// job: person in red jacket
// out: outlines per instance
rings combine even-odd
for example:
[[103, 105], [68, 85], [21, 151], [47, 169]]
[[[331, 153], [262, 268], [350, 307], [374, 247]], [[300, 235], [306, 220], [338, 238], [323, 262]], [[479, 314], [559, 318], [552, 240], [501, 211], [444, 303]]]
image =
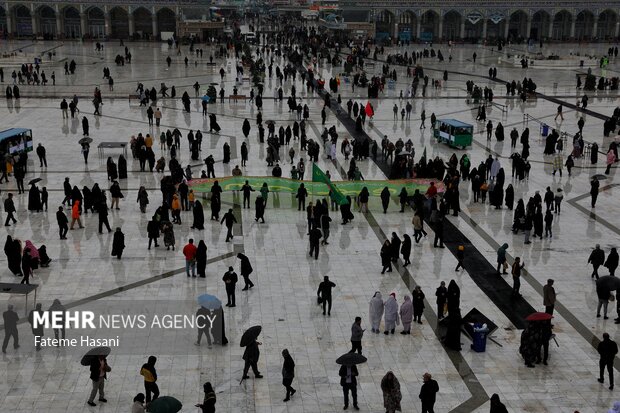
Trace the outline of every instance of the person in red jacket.
[[191, 270], [191, 276], [195, 278], [196, 276], [196, 256], [197, 248], [194, 244], [194, 239], [189, 239], [188, 243], [183, 249], [183, 253], [185, 257], [186, 263], [186, 269], [187, 277], [190, 277], [190, 268]]
[[431, 182], [426, 192], [426, 197], [430, 199], [436, 196], [437, 194], [437, 189], [434, 183], [435, 182]]

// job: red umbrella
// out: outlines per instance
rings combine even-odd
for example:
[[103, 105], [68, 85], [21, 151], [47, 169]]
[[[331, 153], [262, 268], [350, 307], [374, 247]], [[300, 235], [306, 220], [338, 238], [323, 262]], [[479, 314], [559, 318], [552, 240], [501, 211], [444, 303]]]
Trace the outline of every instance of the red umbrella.
[[553, 316], [547, 313], [541, 312], [536, 312], [526, 317], [526, 321], [546, 321], [550, 320], [554, 317]]
[[367, 102], [367, 104], [365, 108], [365, 112], [368, 117], [370, 117], [374, 116], [374, 111], [372, 106], [370, 102]]

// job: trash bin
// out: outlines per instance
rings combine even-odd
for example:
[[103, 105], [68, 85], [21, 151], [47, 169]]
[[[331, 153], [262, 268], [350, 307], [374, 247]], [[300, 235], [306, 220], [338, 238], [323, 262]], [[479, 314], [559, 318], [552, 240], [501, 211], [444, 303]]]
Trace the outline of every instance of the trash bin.
[[489, 330], [486, 325], [482, 325], [476, 324], [473, 329], [473, 342], [470, 348], [477, 352], [485, 352], [486, 348], [486, 343]]
[[545, 124], [542, 124], [541, 127], [541, 134], [543, 137], [547, 137], [549, 133], [549, 125]]

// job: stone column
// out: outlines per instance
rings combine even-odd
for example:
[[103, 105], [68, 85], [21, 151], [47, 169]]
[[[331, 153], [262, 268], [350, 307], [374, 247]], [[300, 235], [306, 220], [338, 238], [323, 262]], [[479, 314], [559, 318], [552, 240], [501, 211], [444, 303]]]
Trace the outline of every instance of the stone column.
[[592, 39], [596, 38], [598, 34], [598, 23], [599, 17], [597, 14], [595, 17], [594, 15], [593, 28], [592, 26], [591, 39]]
[[[619, 20], [616, 24], [614, 31], [614, 38], [618, 38], [618, 37], [620, 33], [620, 22]], [[9, 23], [8, 16], [9, 16], [7, 12], [7, 28]]]
[[482, 38], [485, 39], [487, 38], [487, 30], [488, 24], [488, 20], [485, 16], [485, 18], [483, 18], [483, 25], [482, 34]]
[[11, 9], [7, 8], [6, 9], [6, 29], [9, 35], [12, 35], [14, 31], [14, 28], [12, 22], [12, 13]]
[[155, 10], [153, 7], [152, 12], [152, 30], [154, 39], [157, 39], [159, 35], [158, 22], [157, 15]]
[[37, 35], [39, 31], [38, 24], [38, 18], [34, 4], [31, 4], [30, 11], [31, 15], [31, 19], [32, 33], [35, 35]]
[[550, 39], [553, 38], [554, 19], [554, 16], [551, 16], [550, 18], [549, 29], [548, 36]]
[[[398, 42], [399, 38], [399, 25], [398, 21], [395, 21], [393, 27], [393, 32], [392, 36], [394, 40], [394, 42]], [[396, 20], [399, 17], [395, 17]]]
[[63, 22], [62, 15], [59, 9], [58, 5], [55, 6], [56, 20], [56, 38], [60, 38], [64, 37]]
[[504, 38], [507, 38], [509, 34], [510, 23], [509, 16], [504, 20], [505, 25], [504, 30]]
[[[415, 36], [416, 41], [418, 41], [420, 37], [421, 31], [421, 16], [416, 16], [416, 38]], [[618, 29], [618, 26], [615, 28]], [[617, 38], [617, 33], [616, 36]]]
[[80, 6], [80, 28], [81, 32], [80, 34], [82, 38], [86, 35], [88, 34], [88, 18], [87, 13], [83, 8], [83, 6]]
[[443, 17], [440, 12], [439, 15], [439, 19], [438, 30], [437, 39], [439, 40], [443, 39]]
[[110, 14], [107, 6], [108, 5], [104, 6], [104, 22], [105, 36], [109, 37], [112, 35], [111, 20]]
[[574, 16], [571, 16], [571, 21], [570, 34], [570, 38], [573, 39], [575, 38], [576, 19]]
[[462, 16], [461, 20], [460, 31], [460, 39], [464, 39], [465, 37], [465, 20]]
[[128, 7], [128, 22], [129, 38], [132, 38], [135, 32], [135, 25], [134, 20], [133, 11], [131, 7]]
[[526, 32], [524, 37], [526, 38], [526, 39], [530, 37], [531, 32], [531, 28], [532, 20], [531, 16], [527, 16]]

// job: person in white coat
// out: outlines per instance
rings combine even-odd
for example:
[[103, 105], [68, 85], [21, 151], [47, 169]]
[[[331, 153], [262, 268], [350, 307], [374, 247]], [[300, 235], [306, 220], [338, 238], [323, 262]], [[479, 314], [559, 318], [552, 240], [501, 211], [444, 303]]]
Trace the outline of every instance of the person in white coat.
[[381, 293], [377, 291], [373, 296], [370, 301], [369, 306], [369, 318], [371, 325], [371, 331], [374, 333], [380, 333], [380, 324], [383, 314], [384, 308], [384, 304]]
[[410, 333], [411, 324], [413, 320], [413, 305], [411, 300], [409, 296], [405, 294], [403, 303], [400, 307], [399, 315], [403, 325], [403, 331], [400, 333], [404, 335]]
[[498, 157], [496, 157], [493, 161], [491, 165], [490, 176], [493, 180], [496, 177], [501, 167], [501, 164]]
[[384, 305], [384, 319], [385, 329], [384, 334], [394, 334], [396, 325], [399, 325], [399, 317], [398, 313], [399, 307], [395, 297], [396, 293], [391, 293]]

